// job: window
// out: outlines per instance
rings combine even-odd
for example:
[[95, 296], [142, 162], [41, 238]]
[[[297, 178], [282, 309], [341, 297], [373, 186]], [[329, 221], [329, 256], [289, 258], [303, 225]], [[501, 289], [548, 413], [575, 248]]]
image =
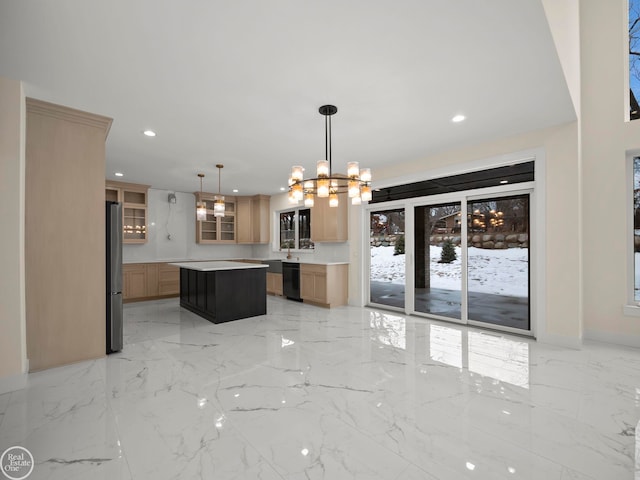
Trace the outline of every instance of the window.
[[634, 293], [633, 298], [636, 303], [640, 302], [640, 157], [635, 157], [633, 160], [633, 220], [634, 236], [633, 240], [634, 272]]
[[630, 120], [640, 118], [640, 109], [638, 105], [640, 90], [640, 0], [629, 0], [628, 21], [629, 57], [629, 102]]
[[280, 212], [279, 217], [279, 248], [282, 249], [306, 250], [315, 248], [311, 238], [311, 210], [301, 208]]

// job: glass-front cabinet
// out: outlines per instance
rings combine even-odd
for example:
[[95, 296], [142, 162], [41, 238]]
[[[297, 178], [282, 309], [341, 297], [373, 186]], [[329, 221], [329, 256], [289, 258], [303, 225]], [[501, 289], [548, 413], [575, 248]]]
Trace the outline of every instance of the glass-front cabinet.
[[111, 181], [107, 181], [105, 185], [105, 199], [108, 201], [114, 201], [122, 203], [123, 229], [123, 243], [128, 244], [139, 244], [147, 242], [147, 221], [148, 185], [134, 184], [122, 182]]
[[236, 203], [234, 197], [225, 196], [225, 214], [221, 217], [214, 216], [214, 208], [215, 194], [195, 192], [196, 202], [204, 202], [207, 209], [206, 220], [196, 220], [196, 242], [201, 244], [218, 243], [236, 243]]

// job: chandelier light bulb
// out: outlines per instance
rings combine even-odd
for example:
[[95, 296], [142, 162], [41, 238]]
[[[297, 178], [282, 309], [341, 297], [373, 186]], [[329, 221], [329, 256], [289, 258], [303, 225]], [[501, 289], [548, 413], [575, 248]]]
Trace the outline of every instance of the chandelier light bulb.
[[215, 197], [214, 208], [214, 216], [217, 217], [224, 217], [225, 213], [225, 197], [221, 195], [216, 195]]
[[294, 192], [291, 190], [289, 190], [288, 196], [288, 200], [290, 204], [297, 204], [298, 202], [298, 201], [295, 197]]
[[333, 208], [338, 207], [339, 204], [338, 197], [337, 193], [330, 193], [329, 198], [329, 206]]
[[361, 191], [361, 199], [363, 202], [367, 202], [371, 201], [372, 197], [371, 187], [367, 186], [362, 186]]
[[358, 196], [352, 197], [351, 203], [353, 204], [351, 205], [361, 205], [361, 198], [358, 194]]
[[348, 197], [353, 198], [360, 195], [360, 182], [356, 180], [349, 180], [348, 185]]
[[357, 162], [348, 162], [347, 165], [347, 176], [352, 179], [356, 179], [358, 178], [360, 174], [359, 167], [359, 163]]
[[329, 175], [329, 162], [326, 160], [321, 160], [317, 162], [317, 176], [320, 177], [328, 177]]
[[304, 206], [309, 208], [314, 206], [314, 195], [311, 193], [307, 193], [306, 195], [305, 193]]
[[292, 185], [291, 189], [293, 193], [293, 197], [295, 198], [296, 202], [302, 200], [303, 198], [303, 191], [302, 184], [298, 183]]
[[198, 221], [202, 221], [206, 220], [207, 211], [206, 210], [206, 204], [203, 202], [197, 202], [196, 213], [196, 218]]
[[371, 182], [372, 179], [371, 170], [370, 168], [364, 168], [360, 169], [360, 180], [363, 182]]
[[317, 180], [317, 196], [320, 198], [327, 198], [329, 195], [329, 180], [327, 179], [321, 179]]
[[294, 182], [298, 182], [303, 180], [303, 172], [304, 170], [302, 166], [293, 166], [291, 172], [291, 180]]

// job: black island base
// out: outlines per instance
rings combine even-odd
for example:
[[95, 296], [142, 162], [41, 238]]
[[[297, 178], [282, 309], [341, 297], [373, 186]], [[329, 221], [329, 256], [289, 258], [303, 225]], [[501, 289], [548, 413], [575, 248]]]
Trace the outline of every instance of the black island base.
[[208, 269], [202, 264], [227, 264], [236, 262], [193, 262], [199, 265], [199, 270], [184, 264], [176, 264], [180, 267], [180, 306], [216, 324], [244, 318], [252, 317], [266, 314], [266, 266], [247, 264], [252, 266], [247, 268], [239, 267]]

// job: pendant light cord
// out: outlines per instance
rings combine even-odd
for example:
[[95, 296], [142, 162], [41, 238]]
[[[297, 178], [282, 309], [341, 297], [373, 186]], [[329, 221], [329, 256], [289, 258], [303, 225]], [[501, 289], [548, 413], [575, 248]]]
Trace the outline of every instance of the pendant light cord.
[[331, 115], [325, 115], [325, 156], [329, 163], [329, 178], [332, 174], [332, 162], [331, 139]]

